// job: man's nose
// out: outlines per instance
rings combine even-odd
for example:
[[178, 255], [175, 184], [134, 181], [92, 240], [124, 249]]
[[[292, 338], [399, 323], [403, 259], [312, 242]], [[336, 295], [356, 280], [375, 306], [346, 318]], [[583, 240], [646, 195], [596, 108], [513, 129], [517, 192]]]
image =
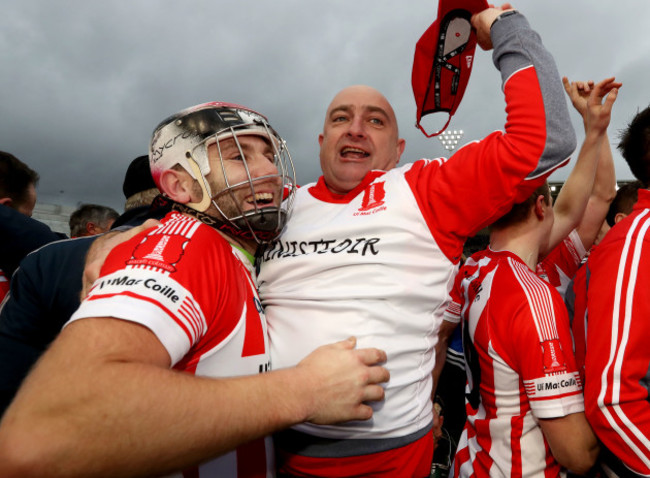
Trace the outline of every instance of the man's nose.
[[258, 154], [253, 156], [254, 157], [247, 161], [249, 171], [252, 177], [255, 178], [268, 175], [273, 175], [278, 173], [278, 170], [274, 162], [270, 160], [266, 155]]
[[354, 117], [349, 124], [348, 135], [356, 137], [365, 137], [366, 134], [365, 129], [365, 125], [363, 119], [359, 117]]

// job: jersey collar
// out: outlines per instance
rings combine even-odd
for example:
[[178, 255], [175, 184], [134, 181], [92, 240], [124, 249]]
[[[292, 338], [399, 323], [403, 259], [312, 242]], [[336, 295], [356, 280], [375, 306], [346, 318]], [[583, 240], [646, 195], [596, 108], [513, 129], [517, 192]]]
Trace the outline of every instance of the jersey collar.
[[352, 190], [345, 194], [337, 194], [330, 191], [325, 183], [324, 176], [321, 176], [316, 184], [308, 189], [308, 190], [312, 196], [321, 201], [333, 203], [348, 203], [353, 199], [373, 181], [378, 177], [384, 175], [387, 171], [373, 170], [368, 172], [361, 182]]

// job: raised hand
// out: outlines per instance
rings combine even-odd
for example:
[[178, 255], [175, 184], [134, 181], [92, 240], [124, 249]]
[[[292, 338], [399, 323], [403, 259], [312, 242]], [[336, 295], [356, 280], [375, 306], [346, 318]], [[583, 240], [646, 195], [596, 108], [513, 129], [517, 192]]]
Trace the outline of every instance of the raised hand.
[[493, 24], [500, 15], [507, 11], [514, 10], [514, 9], [510, 3], [505, 3], [499, 7], [489, 6], [491, 7], [471, 16], [471, 23], [477, 32], [477, 42], [480, 47], [485, 50], [491, 50], [493, 47], [490, 34], [490, 30]]
[[594, 81], [590, 80], [586, 82], [580, 81], [570, 82], [566, 76], [562, 78], [562, 79], [565, 90], [571, 101], [574, 107], [585, 120], [587, 105], [587, 100], [594, 86]]
[[605, 132], [609, 124], [611, 116], [611, 109], [617, 97], [618, 90], [623, 84], [615, 82], [615, 78], [611, 77], [603, 80], [594, 86], [587, 100], [587, 110], [585, 122], [587, 130], [593, 129], [598, 132]]
[[[611, 113], [611, 108], [617, 96], [618, 90], [622, 85], [622, 83], [616, 82], [614, 77], [607, 78], [595, 85], [594, 80], [584, 81], [578, 81], [570, 82], [567, 77], [563, 77], [562, 81], [566, 92], [570, 99], [575, 109], [580, 113], [587, 129], [588, 116], [592, 122], [597, 121], [593, 126], [601, 129], [606, 129], [609, 123], [609, 117]], [[604, 105], [602, 101], [606, 96]]]

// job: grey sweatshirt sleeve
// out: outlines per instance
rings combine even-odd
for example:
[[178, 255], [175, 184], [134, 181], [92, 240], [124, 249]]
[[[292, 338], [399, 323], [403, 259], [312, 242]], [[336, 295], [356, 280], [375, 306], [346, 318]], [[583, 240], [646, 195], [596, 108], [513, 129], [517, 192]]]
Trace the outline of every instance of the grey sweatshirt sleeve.
[[554, 59], [542, 43], [540, 36], [532, 30], [528, 21], [520, 12], [503, 13], [491, 27], [491, 38], [494, 46], [493, 61], [502, 75], [502, 86], [504, 90], [508, 81], [516, 72], [529, 67], [534, 67], [538, 79], [545, 109], [547, 138], [545, 148], [537, 168], [527, 178], [531, 179], [545, 174], [569, 158], [576, 148], [577, 141], [575, 132], [571, 123], [563, 86]]

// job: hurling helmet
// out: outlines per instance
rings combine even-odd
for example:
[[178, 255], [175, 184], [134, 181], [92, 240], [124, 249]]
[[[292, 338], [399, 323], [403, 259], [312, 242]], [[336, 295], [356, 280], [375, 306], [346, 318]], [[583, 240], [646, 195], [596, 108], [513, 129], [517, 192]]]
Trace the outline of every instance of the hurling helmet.
[[[168, 117], [155, 128], [150, 145], [149, 157], [152, 176], [159, 189], [164, 192], [160, 182], [162, 173], [178, 164], [186, 170], [201, 186], [203, 197], [200, 202], [186, 205], [203, 213], [212, 205], [217, 208], [227, 226], [224, 230], [229, 234], [251, 236], [259, 243], [271, 241], [281, 232], [292, 205], [295, 192], [295, 169], [285, 142], [271, 126], [263, 115], [243, 106], [220, 102], [211, 102], [188, 108]], [[228, 178], [219, 146], [216, 148], [225, 180], [225, 188], [219, 191], [212, 191], [206, 177], [211, 171], [208, 150], [209, 145], [233, 137], [242, 157], [247, 176], [245, 181], [234, 184]], [[233, 195], [235, 189], [249, 188], [255, 198], [255, 188], [259, 181], [267, 181], [273, 177], [279, 177], [278, 197], [286, 199], [279, 205], [259, 205], [256, 201], [253, 210], [243, 211], [240, 204], [235, 201], [239, 213], [229, 216], [218, 206], [216, 199], [226, 194]], [[250, 174], [244, 154], [237, 138], [246, 135], [256, 135], [264, 138], [273, 148], [275, 165], [278, 171], [276, 175], [253, 178]]]

